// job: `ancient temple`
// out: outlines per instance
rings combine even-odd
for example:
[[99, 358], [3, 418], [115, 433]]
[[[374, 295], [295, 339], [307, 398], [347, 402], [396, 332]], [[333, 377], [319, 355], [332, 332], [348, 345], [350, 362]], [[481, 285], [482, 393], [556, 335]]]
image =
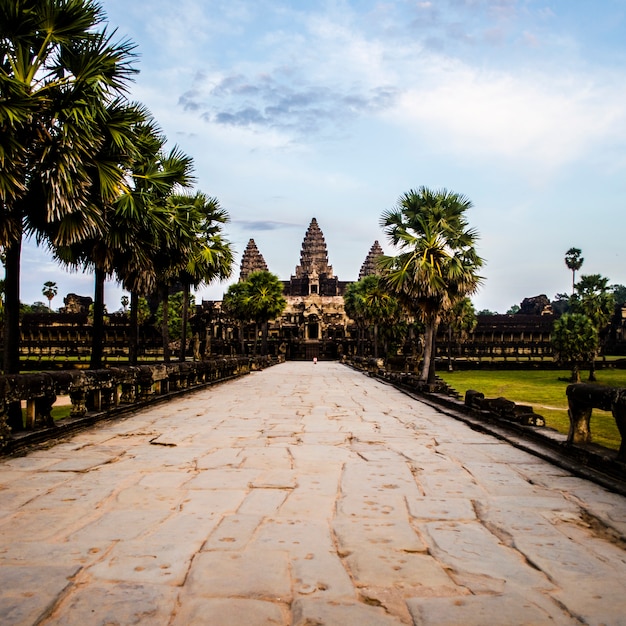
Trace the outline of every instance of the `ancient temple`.
[[243, 253], [240, 268], [239, 282], [246, 280], [254, 271], [268, 271], [268, 267], [263, 257], [259, 251], [254, 239], [251, 238], [248, 243]]
[[241, 264], [239, 270], [239, 281], [247, 280], [252, 272], [268, 271], [267, 265], [253, 238], [249, 240], [241, 258]]
[[[287, 358], [297, 359], [326, 358], [338, 358], [354, 338], [355, 327], [352, 321], [346, 316], [343, 296], [347, 287], [353, 281], [340, 281], [334, 273], [328, 257], [326, 241], [316, 218], [312, 218], [302, 242], [299, 262], [289, 280], [283, 280], [283, 294], [288, 303], [280, 319], [270, 322], [270, 336], [286, 353]], [[232, 337], [236, 327], [221, 310], [221, 303], [203, 302], [202, 306], [209, 319], [211, 337], [228, 339]], [[252, 272], [262, 270], [271, 271], [253, 239], [249, 239], [241, 260], [239, 281], [246, 280]], [[377, 240], [370, 250], [361, 268], [360, 277], [376, 273], [376, 258], [383, 252]], [[252, 341], [256, 327], [251, 324], [245, 332], [246, 341]]]
[[296, 266], [294, 275], [292, 275], [289, 281], [284, 281], [284, 296], [306, 296], [318, 294], [322, 296], [342, 296], [347, 282], [340, 282], [333, 272], [333, 268], [329, 263], [326, 243], [322, 232], [315, 217], [313, 218], [306, 232], [302, 245], [300, 259], [300, 264]]
[[317, 354], [316, 342], [324, 340], [334, 340], [344, 338], [350, 321], [345, 314], [343, 295], [348, 282], [338, 280], [328, 260], [327, 246], [322, 232], [315, 218], [313, 218], [305, 234], [301, 250], [300, 261], [289, 281], [283, 281], [284, 290], [287, 306], [280, 320], [276, 321], [276, 329], [282, 338], [304, 342], [308, 357]]
[[361, 267], [359, 274], [359, 280], [367, 276], [379, 274], [380, 273], [377, 266], [377, 259], [384, 254], [382, 248], [377, 239], [372, 246], [364, 262]]

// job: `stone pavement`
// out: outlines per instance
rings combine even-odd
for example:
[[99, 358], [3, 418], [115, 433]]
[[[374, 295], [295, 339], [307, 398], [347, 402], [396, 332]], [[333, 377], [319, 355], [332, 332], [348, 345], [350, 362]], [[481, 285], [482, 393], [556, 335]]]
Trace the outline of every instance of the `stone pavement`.
[[482, 433], [381, 383], [337, 363], [286, 363], [93, 428], [55, 446], [0, 461], [0, 623], [60, 625], [329, 625], [346, 626], [389, 625], [626, 624], [626, 499]]

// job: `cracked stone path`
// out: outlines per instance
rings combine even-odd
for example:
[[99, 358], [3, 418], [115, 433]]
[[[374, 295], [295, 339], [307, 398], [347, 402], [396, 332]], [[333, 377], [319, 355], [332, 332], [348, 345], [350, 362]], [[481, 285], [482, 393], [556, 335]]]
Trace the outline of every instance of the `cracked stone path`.
[[331, 625], [344, 626], [389, 625], [626, 624], [626, 499], [568, 473], [468, 426], [340, 363], [286, 363], [93, 428], [55, 446], [0, 461], [0, 623], [60, 625]]

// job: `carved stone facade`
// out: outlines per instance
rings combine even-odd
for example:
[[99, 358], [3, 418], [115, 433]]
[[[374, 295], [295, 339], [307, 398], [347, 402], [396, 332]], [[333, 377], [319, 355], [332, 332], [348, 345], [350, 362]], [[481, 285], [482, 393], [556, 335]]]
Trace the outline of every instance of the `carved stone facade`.
[[340, 280], [334, 275], [332, 267], [329, 263], [326, 243], [322, 232], [315, 218], [313, 218], [306, 232], [301, 249], [300, 261], [289, 281], [283, 281], [284, 290], [287, 306], [280, 320], [275, 323], [275, 330], [282, 338], [309, 341], [317, 341], [325, 339], [341, 339], [345, 337], [350, 320], [345, 314], [343, 294], [348, 283]]
[[91, 297], [81, 296], [70, 292], [63, 300], [65, 307], [62, 307], [59, 311], [60, 313], [77, 314], [88, 314], [90, 307], [93, 303], [93, 299]]
[[372, 246], [359, 272], [359, 280], [367, 276], [379, 274], [380, 272], [377, 266], [377, 259], [384, 254], [382, 248], [377, 239]]
[[342, 297], [348, 283], [339, 281], [333, 272], [333, 268], [329, 263], [326, 243], [322, 232], [315, 217], [313, 218], [306, 232], [302, 245], [300, 263], [295, 269], [295, 275], [292, 275], [289, 281], [284, 281], [284, 293], [286, 297], [307, 297], [316, 295], [324, 297]]
[[263, 257], [259, 251], [254, 239], [250, 239], [242, 256], [240, 268], [240, 275], [239, 280], [244, 282], [254, 271], [268, 271], [268, 267]]

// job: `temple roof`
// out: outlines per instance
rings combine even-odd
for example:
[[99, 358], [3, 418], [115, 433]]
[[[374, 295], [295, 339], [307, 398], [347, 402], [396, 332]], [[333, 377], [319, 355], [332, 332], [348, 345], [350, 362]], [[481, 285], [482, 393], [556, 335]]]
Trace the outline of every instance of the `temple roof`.
[[256, 271], [268, 271], [268, 267], [263, 257], [259, 251], [255, 242], [254, 239], [250, 239], [243, 253], [240, 268], [240, 274], [239, 281], [247, 280], [250, 274]]
[[359, 272], [359, 279], [363, 278], [370, 275], [375, 275], [380, 273], [376, 263], [377, 259], [384, 254], [382, 248], [377, 240], [376, 240], [372, 246]]
[[316, 218], [313, 218], [307, 230], [303, 241], [300, 261], [300, 265], [296, 266], [295, 275], [296, 278], [303, 278], [306, 276], [319, 275], [317, 276], [325, 275], [330, 278], [333, 277], [333, 269], [328, 263], [327, 246], [322, 232], [317, 222]]

